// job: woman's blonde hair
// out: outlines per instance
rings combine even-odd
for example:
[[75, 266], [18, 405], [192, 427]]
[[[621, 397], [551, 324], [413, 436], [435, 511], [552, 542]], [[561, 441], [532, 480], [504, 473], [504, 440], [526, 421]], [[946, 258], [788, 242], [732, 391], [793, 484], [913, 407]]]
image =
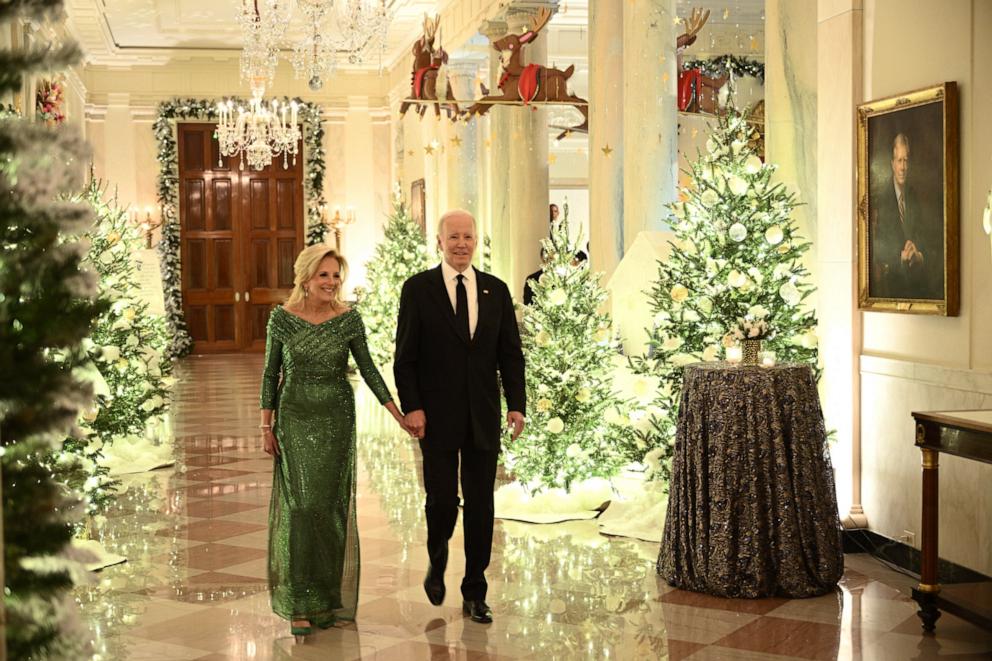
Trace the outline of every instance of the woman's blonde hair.
[[[306, 296], [304, 286], [317, 273], [320, 264], [326, 257], [332, 257], [339, 263], [342, 285], [346, 279], [348, 267], [346, 259], [333, 248], [326, 244], [318, 244], [305, 248], [297, 257], [294, 264], [294, 287], [286, 302], [286, 305], [293, 306], [302, 302]], [[343, 285], [337, 291], [335, 303], [339, 305], [345, 305], [342, 296]]]

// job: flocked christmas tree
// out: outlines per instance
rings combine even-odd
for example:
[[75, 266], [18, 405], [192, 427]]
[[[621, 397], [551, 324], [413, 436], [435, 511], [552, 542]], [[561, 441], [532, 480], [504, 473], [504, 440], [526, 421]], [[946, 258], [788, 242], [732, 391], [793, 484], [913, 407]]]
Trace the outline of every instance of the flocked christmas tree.
[[141, 233], [115, 198], [108, 198], [103, 187], [91, 177], [85, 191], [78, 199], [93, 208], [96, 220], [83, 236], [90, 246], [83, 264], [97, 274], [99, 297], [109, 305], [96, 321], [91, 334], [84, 342], [90, 360], [76, 366], [76, 373], [92, 383], [96, 397], [92, 406], [85, 410], [77, 425], [78, 433], [64, 442], [61, 450], [49, 459], [55, 471], [67, 452], [78, 456], [84, 471], [66, 476], [69, 487], [82, 491], [89, 511], [97, 512], [112, 495], [114, 486], [104, 462], [104, 448], [116, 442], [127, 441], [130, 446], [141, 445], [151, 423], [165, 414], [169, 399], [169, 378], [172, 362], [163, 358], [169, 343], [165, 318], [149, 313], [147, 303], [140, 298], [134, 254], [141, 248]]
[[368, 344], [375, 363], [381, 366], [393, 361], [395, 346], [396, 323], [402, 286], [406, 279], [428, 268], [427, 250], [422, 230], [411, 218], [397, 189], [393, 197], [393, 210], [384, 229], [384, 239], [376, 247], [373, 258], [366, 264], [368, 286], [360, 293], [358, 307], [368, 331]]
[[[81, 409], [89, 404], [90, 392], [67, 367], [83, 358], [82, 340], [89, 334], [92, 321], [103, 309], [94, 301], [96, 278], [81, 267], [85, 247], [70, 238], [85, 230], [92, 222], [92, 213], [85, 203], [58, 200], [81, 187], [85, 148], [81, 140], [68, 129], [51, 129], [14, 116], [0, 118], [0, 375], [0, 442], [2, 446], [2, 499], [7, 656], [13, 659], [89, 657], [65, 631], [63, 599], [72, 582], [64, 561], [58, 557], [70, 541], [72, 530], [68, 516], [72, 503], [44, 465], [41, 458], [59, 446]], [[23, 76], [31, 71], [58, 69], [76, 58], [75, 48], [51, 50], [47, 46], [38, 52], [0, 50], [0, 95], [20, 89]], [[8, 31], [17, 19], [42, 19], [61, 8], [61, 1], [0, 2], [0, 28]]]
[[616, 354], [609, 317], [599, 311], [608, 293], [599, 285], [600, 274], [590, 271], [588, 262], [575, 259], [581, 243], [569, 237], [566, 206], [564, 218], [552, 225], [551, 237], [542, 241], [546, 257], [541, 277], [532, 287], [534, 295], [532, 304], [524, 308], [522, 339], [527, 366], [526, 377], [529, 422], [520, 438], [505, 447], [504, 461], [515, 477], [532, 491], [548, 488], [570, 488], [573, 483], [595, 477], [611, 478], [632, 459], [640, 459], [630, 419], [631, 405], [620, 398], [613, 388], [613, 358]]
[[670, 223], [675, 234], [669, 259], [659, 262], [658, 278], [651, 289], [654, 317], [647, 356], [632, 360], [636, 370], [660, 377], [661, 385], [652, 422], [655, 446], [646, 459], [657, 478], [668, 479], [668, 462], [672, 453], [684, 365], [692, 362], [720, 360], [728, 347], [737, 345], [749, 334], [762, 338], [765, 349], [775, 351], [777, 362], [817, 363], [816, 319], [804, 302], [813, 291], [803, 257], [811, 245], [800, 236], [791, 214], [797, 203], [794, 195], [772, 180], [775, 166], [764, 164], [752, 148], [758, 134], [743, 115], [733, 110], [721, 116], [703, 152], [691, 167], [689, 186], [680, 191], [680, 201], [670, 205]]

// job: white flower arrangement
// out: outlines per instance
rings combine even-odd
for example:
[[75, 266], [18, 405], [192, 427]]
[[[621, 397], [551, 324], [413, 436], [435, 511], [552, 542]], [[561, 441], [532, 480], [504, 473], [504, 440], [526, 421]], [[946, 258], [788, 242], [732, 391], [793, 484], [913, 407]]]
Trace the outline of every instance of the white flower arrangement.
[[770, 334], [770, 327], [767, 321], [763, 318], [749, 314], [739, 319], [735, 327], [731, 329], [732, 335], [739, 341], [750, 339], [761, 340], [767, 338]]

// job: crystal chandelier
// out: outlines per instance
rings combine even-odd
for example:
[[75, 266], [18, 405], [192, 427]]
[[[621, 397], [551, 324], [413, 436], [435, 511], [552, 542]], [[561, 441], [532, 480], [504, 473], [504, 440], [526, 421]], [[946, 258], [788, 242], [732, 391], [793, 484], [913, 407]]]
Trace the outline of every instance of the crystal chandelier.
[[324, 33], [328, 32], [323, 25], [327, 16], [329, 5], [325, 0], [299, 0], [300, 8], [306, 18], [307, 34], [295, 47], [291, 59], [296, 78], [307, 78], [310, 89], [316, 91], [322, 87], [323, 78], [331, 74], [336, 67], [336, 47], [333, 40], [324, 37]]
[[338, 54], [343, 54], [350, 64], [360, 64], [373, 54], [378, 54], [380, 63], [393, 13], [385, 0], [319, 0], [298, 0], [307, 24], [307, 36], [296, 46], [291, 60], [297, 78], [306, 78], [311, 89], [315, 91], [322, 87], [324, 78], [336, 69]]
[[337, 19], [340, 35], [340, 50], [347, 51], [349, 63], [358, 64], [371, 54], [378, 50], [380, 58], [385, 46], [389, 24], [392, 19], [392, 12], [386, 7], [386, 0], [339, 0], [337, 7]]
[[261, 170], [270, 165], [276, 156], [282, 155], [284, 168], [289, 168], [290, 160], [295, 167], [301, 133], [298, 123], [298, 106], [296, 101], [289, 102], [274, 100], [267, 106], [260, 97], [253, 97], [246, 108], [229, 100], [218, 104], [219, 121], [215, 132], [220, 146], [220, 166], [224, 157], [239, 156], [241, 170], [247, 164], [252, 169]]
[[248, 83], [254, 96], [263, 95], [265, 87], [272, 85], [279, 56], [280, 46], [283, 41], [290, 18], [292, 9], [290, 0], [242, 0], [241, 11], [238, 16], [238, 22], [242, 30], [244, 45], [241, 56], [241, 81]]

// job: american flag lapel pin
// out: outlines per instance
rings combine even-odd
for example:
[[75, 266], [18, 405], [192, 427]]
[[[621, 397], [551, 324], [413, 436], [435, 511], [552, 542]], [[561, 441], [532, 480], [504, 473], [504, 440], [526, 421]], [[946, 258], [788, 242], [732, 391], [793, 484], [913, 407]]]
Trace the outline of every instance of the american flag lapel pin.
[[489, 294], [489, 290], [485, 289], [483, 290], [483, 294]]

